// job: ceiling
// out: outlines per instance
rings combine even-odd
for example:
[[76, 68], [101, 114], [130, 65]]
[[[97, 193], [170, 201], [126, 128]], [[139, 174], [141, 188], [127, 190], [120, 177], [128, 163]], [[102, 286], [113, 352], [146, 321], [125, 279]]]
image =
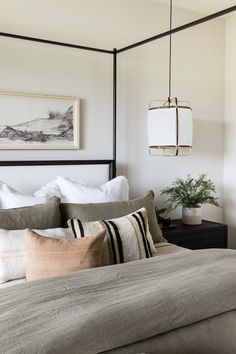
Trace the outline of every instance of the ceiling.
[[[0, 0], [0, 12], [1, 16], [0, 25], [0, 31], [19, 34], [27, 36], [37, 37], [59, 41], [110, 49], [115, 46], [119, 48], [155, 35], [169, 29], [169, 0], [52, 0]], [[176, 27], [195, 20], [206, 14], [221, 10], [234, 5], [235, 0], [173, 0], [174, 10], [173, 26]]]
[[[173, 4], [174, 6], [183, 8], [195, 11], [210, 14], [208, 13], [213, 13], [224, 9], [236, 5], [236, 1], [234, 0], [173, 0]], [[170, 4], [170, 0], [154, 0], [156, 1], [165, 4]]]

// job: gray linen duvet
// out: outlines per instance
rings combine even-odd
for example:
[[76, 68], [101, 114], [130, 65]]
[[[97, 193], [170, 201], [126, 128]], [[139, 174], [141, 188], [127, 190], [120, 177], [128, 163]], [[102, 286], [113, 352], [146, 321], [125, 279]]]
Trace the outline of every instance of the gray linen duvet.
[[236, 353], [236, 250], [202, 250], [200, 251], [182, 252], [171, 255], [153, 258], [119, 265], [87, 270], [65, 276], [49, 278], [0, 290], [0, 353], [63, 353], [67, 354], [80, 353], [137, 353], [141, 351], [147, 353]]

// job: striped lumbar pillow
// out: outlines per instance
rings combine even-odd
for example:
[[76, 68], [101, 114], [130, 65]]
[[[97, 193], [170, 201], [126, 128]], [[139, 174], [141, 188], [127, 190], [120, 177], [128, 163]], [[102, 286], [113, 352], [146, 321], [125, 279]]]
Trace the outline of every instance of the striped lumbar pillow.
[[78, 219], [71, 219], [68, 221], [68, 225], [73, 231], [75, 238], [79, 238], [94, 235], [101, 231], [105, 228], [106, 230], [103, 257], [103, 264], [114, 264], [123, 263], [150, 257], [157, 252], [156, 251], [149, 229], [146, 208], [142, 208], [137, 211], [126, 216], [114, 219], [88, 222], [82, 222]]

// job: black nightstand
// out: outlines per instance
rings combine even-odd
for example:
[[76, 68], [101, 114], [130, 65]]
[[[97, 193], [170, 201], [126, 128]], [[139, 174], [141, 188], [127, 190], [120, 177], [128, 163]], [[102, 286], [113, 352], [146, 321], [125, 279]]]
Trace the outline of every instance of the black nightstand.
[[181, 220], [172, 220], [171, 225], [176, 225], [176, 228], [162, 228], [163, 235], [169, 242], [186, 248], [193, 249], [220, 248], [227, 248], [227, 237], [228, 227], [226, 224], [222, 224], [203, 220], [201, 225], [186, 225], [182, 224]]

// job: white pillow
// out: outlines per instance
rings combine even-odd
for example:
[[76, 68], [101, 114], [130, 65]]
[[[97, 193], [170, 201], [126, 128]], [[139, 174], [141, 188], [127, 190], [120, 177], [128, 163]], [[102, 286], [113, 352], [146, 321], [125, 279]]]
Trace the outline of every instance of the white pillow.
[[123, 201], [127, 201], [129, 197], [129, 189], [128, 182], [127, 178], [123, 176], [119, 176], [105, 183], [98, 187], [89, 186], [87, 184], [59, 176], [57, 179], [57, 184], [59, 189], [61, 193], [61, 197], [63, 202], [72, 203], [98, 203], [102, 202]]
[[48, 196], [46, 197], [50, 198], [54, 196], [61, 198], [61, 193], [58, 186], [57, 181], [57, 179], [55, 179], [49, 182], [44, 186], [43, 186], [37, 191], [34, 194], [35, 197], [43, 197]]
[[127, 201], [129, 197], [129, 188], [127, 179], [123, 176], [117, 177], [105, 183], [99, 187], [93, 187], [81, 182], [62, 177], [59, 176], [42, 187], [32, 195], [25, 195], [17, 191], [5, 183], [0, 181], [0, 209], [6, 209], [15, 208], [46, 203], [53, 196], [61, 198], [63, 202], [80, 203], [94, 203], [116, 201]]
[[[26, 245], [25, 230], [8, 230], [0, 229], [0, 283], [3, 283], [12, 280], [23, 278], [26, 276], [26, 263], [25, 259], [26, 255]], [[33, 230], [43, 236], [49, 236], [56, 239], [74, 239], [74, 236], [72, 232], [69, 228], [51, 228], [53, 229], [39, 230]]]
[[42, 195], [38, 197], [39, 196], [29, 195], [24, 195], [9, 186], [5, 183], [0, 181], [0, 208], [3, 209], [15, 208], [20, 207], [29, 206], [33, 205], [46, 203], [50, 198], [50, 196]]

